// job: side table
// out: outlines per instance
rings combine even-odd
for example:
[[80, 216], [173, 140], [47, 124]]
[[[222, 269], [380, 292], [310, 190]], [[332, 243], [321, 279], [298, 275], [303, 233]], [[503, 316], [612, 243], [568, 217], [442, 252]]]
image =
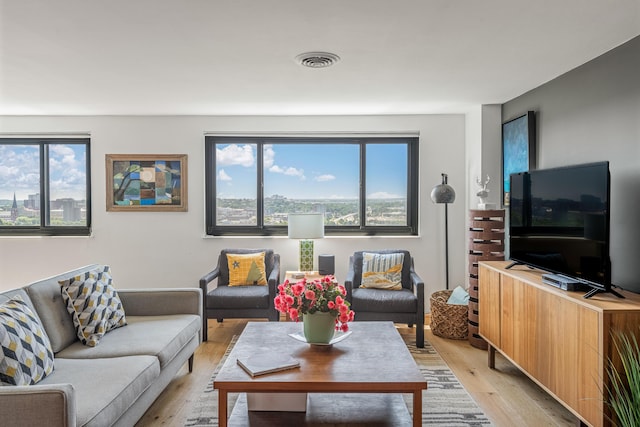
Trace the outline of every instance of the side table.
[[304, 271], [306, 272], [298, 271], [285, 271], [285, 279], [290, 281], [299, 280], [305, 278], [309, 280], [319, 279], [325, 276], [321, 275], [318, 271]]

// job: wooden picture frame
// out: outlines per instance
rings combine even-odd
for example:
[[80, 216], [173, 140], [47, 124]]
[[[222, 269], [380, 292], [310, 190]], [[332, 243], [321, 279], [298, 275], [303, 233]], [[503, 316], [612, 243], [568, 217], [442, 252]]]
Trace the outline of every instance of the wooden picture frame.
[[536, 167], [536, 136], [535, 111], [527, 111], [526, 113], [503, 123], [502, 126], [502, 156], [503, 206], [510, 206], [510, 174], [521, 172], [525, 172]]
[[106, 211], [150, 211], [187, 212], [187, 154], [106, 154]]

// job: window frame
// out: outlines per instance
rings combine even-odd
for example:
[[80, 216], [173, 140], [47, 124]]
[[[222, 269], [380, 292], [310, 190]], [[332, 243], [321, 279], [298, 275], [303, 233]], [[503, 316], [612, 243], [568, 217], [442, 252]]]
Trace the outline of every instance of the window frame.
[[[341, 137], [285, 136], [281, 137], [261, 136], [229, 136], [205, 135], [205, 231], [208, 236], [267, 236], [287, 234], [287, 226], [279, 225], [264, 225], [264, 145], [299, 144], [359, 144], [359, 210], [360, 224], [353, 226], [325, 226], [325, 235], [333, 235], [374, 236], [378, 235], [399, 236], [418, 235], [419, 163], [419, 138], [410, 136]], [[391, 144], [389, 143], [407, 144], [407, 192], [406, 196], [407, 226], [366, 226], [366, 146], [374, 144]], [[216, 173], [216, 147], [220, 144], [256, 144], [257, 190], [257, 225], [225, 226], [216, 225], [217, 178]]]
[[[5, 236], [91, 236], [91, 204], [91, 172], [90, 137], [65, 137], [61, 138], [47, 137], [45, 138], [0, 138], [0, 145], [29, 145], [38, 146], [39, 152], [39, 161], [40, 183], [39, 187], [40, 201], [40, 226], [0, 226], [0, 237]], [[85, 145], [86, 183], [86, 226], [59, 226], [47, 225], [50, 221], [50, 187], [49, 164], [49, 145]]]

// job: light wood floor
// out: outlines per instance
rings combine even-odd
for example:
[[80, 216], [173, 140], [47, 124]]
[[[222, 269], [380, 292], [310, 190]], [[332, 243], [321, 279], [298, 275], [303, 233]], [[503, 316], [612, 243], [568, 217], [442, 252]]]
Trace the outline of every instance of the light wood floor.
[[[470, 394], [496, 426], [575, 426], [577, 420], [573, 415], [514, 367], [500, 355], [496, 355], [496, 370], [492, 370], [487, 367], [487, 352], [473, 347], [465, 340], [448, 340], [433, 335], [427, 326], [425, 337], [434, 347], [446, 362]], [[193, 373], [189, 374], [185, 365], [136, 426], [183, 426], [191, 405], [198, 397], [210, 378], [211, 374], [223, 355], [232, 337], [240, 334], [246, 324], [247, 320], [226, 319], [221, 325], [214, 320], [209, 320], [209, 341], [202, 344], [196, 351]], [[402, 334], [414, 334], [414, 330], [398, 324], [398, 331]]]

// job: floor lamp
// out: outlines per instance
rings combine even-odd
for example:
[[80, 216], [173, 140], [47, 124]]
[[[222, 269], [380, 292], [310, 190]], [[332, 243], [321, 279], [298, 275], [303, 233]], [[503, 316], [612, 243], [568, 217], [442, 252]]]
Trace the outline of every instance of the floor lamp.
[[445, 238], [446, 282], [446, 289], [449, 289], [449, 261], [448, 238], [448, 204], [455, 202], [455, 190], [447, 183], [448, 175], [442, 172], [442, 183], [435, 186], [431, 192], [431, 198], [434, 203], [441, 204], [445, 204]]

